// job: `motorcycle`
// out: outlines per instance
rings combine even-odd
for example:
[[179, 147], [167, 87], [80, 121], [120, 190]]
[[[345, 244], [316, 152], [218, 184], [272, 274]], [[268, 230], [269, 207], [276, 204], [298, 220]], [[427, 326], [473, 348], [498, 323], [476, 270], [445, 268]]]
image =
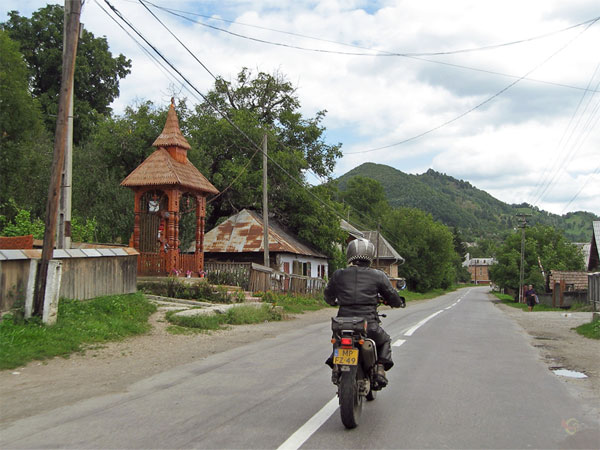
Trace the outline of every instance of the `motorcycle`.
[[[332, 375], [332, 382], [337, 385], [341, 419], [345, 427], [351, 429], [357, 427], [362, 410], [363, 400], [372, 401], [376, 399], [377, 393], [383, 387], [378, 384], [376, 376], [377, 349], [374, 341], [367, 337], [368, 321], [361, 317], [332, 317], [333, 366]], [[404, 289], [406, 283], [402, 280], [396, 284], [398, 289]], [[386, 318], [385, 314], [379, 315]]]

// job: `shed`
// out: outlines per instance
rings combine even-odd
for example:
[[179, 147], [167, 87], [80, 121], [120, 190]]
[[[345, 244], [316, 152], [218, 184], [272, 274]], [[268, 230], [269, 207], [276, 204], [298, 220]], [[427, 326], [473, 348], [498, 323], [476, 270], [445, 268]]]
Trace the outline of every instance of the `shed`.
[[553, 291], [556, 284], [564, 283], [564, 291], [585, 291], [588, 287], [588, 272], [564, 271], [553, 271], [550, 272], [549, 283], [550, 290]]
[[[263, 235], [264, 226], [262, 216], [257, 212], [244, 209], [205, 234], [204, 241], [204, 254], [207, 262], [246, 262], [263, 263], [264, 246]], [[327, 256], [314, 249], [286, 231], [269, 217], [269, 228], [268, 233], [269, 245], [270, 267], [281, 272], [317, 278], [323, 278], [327, 273], [328, 267]]]

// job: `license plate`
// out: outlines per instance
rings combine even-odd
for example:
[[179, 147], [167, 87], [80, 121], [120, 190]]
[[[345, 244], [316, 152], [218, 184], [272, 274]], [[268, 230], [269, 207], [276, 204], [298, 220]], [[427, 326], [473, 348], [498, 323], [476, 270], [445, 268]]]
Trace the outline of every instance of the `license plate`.
[[334, 358], [333, 363], [340, 365], [357, 365], [358, 361], [358, 349], [350, 349], [336, 348], [334, 351]]

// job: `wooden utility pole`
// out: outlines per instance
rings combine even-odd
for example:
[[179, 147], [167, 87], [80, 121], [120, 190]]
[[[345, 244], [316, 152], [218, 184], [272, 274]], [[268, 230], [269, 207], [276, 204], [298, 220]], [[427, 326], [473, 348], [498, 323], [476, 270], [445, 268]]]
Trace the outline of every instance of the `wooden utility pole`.
[[263, 228], [264, 250], [264, 266], [270, 267], [269, 252], [269, 246], [268, 231], [269, 227], [268, 222], [268, 203], [267, 180], [267, 136], [265, 133], [262, 144], [263, 162]]
[[74, 75], [76, 54], [79, 34], [81, 9], [82, 5], [81, 0], [65, 0], [65, 17], [64, 21], [65, 49], [63, 56], [62, 71], [57, 120], [55, 136], [52, 169], [47, 201], [43, 250], [37, 277], [34, 301], [34, 315], [42, 316], [48, 269], [48, 264], [53, 255], [57, 217], [58, 201], [61, 182], [61, 174], [64, 164], [64, 157], [67, 134], [67, 127]]
[[529, 214], [517, 214], [517, 216], [521, 222], [519, 226], [522, 230], [521, 243], [520, 268], [519, 296], [519, 303], [523, 303], [523, 293], [524, 271], [524, 260], [525, 238], [525, 229], [527, 225], [527, 217], [532, 216]]

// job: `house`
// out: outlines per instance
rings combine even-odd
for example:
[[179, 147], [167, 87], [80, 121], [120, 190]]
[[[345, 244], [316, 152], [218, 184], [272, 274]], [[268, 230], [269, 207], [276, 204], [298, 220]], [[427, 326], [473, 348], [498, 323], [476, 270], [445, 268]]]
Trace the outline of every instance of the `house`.
[[590, 252], [587, 267], [588, 272], [592, 272], [600, 270], [600, 259], [599, 255], [600, 243], [600, 221], [593, 221], [593, 231], [591, 243], [590, 248]]
[[[204, 253], [206, 262], [250, 262], [263, 264], [264, 246], [264, 227], [262, 216], [256, 212], [244, 209], [205, 234], [204, 239]], [[289, 274], [300, 275], [315, 278], [323, 278], [327, 275], [328, 267], [327, 256], [315, 250], [287, 232], [270, 218], [268, 230], [270, 268]]]
[[568, 292], [575, 291], [585, 291], [588, 287], [588, 272], [559, 271], [551, 270], [549, 278], [549, 287], [551, 291], [554, 291], [556, 285], [562, 285], [561, 289]]
[[346, 241], [345, 240], [346, 245], [351, 241], [358, 238], [363, 238], [365, 237], [364, 233], [360, 231], [345, 220], [341, 219], [340, 224], [340, 228], [348, 234]]
[[363, 231], [364, 237], [374, 244], [376, 251], [376, 257], [372, 264], [372, 267], [383, 271], [391, 278], [398, 278], [398, 266], [404, 263], [404, 259], [378, 231]]
[[470, 258], [470, 254], [468, 252], [465, 259], [463, 263], [463, 267], [466, 267], [471, 275], [471, 282], [475, 284], [490, 284], [491, 282], [489, 272], [489, 267], [497, 263], [494, 258]]

